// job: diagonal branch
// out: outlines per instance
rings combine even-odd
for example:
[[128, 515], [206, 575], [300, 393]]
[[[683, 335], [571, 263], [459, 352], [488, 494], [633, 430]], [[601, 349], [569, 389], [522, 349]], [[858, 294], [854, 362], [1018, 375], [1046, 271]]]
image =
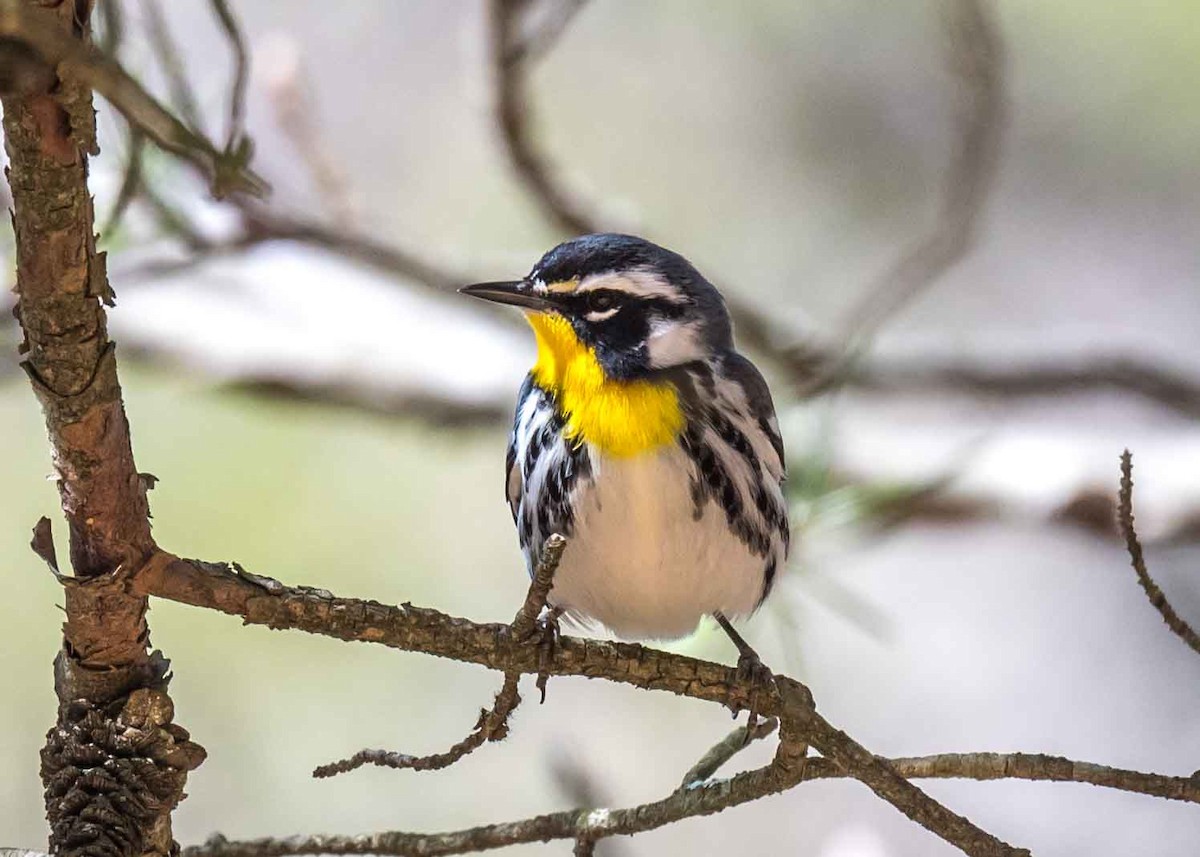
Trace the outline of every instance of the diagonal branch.
[[679, 789], [692, 787], [710, 778], [737, 753], [749, 746], [752, 742], [770, 736], [778, 727], [778, 720], [774, 717], [736, 728], [707, 752], [682, 778]]
[[1200, 654], [1200, 636], [1185, 620], [1180, 617], [1162, 591], [1149, 574], [1135, 527], [1132, 503], [1133, 482], [1132, 477], [1132, 453], [1126, 449], [1121, 456], [1121, 476], [1118, 509], [1118, 521], [1138, 580], [1151, 604], [1160, 614], [1170, 630], [1196, 652]]
[[167, 83], [171, 104], [181, 115], [185, 123], [193, 128], [202, 128], [201, 115], [195, 93], [182, 64], [182, 54], [174, 40], [165, 16], [164, 5], [156, 0], [141, 0], [141, 12], [146, 21], [150, 44]]

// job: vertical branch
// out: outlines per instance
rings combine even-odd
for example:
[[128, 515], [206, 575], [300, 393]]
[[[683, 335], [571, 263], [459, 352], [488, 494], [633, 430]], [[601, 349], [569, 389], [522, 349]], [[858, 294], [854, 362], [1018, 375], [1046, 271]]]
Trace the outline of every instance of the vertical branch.
[[[143, 565], [155, 548], [148, 521], [147, 481], [136, 471], [104, 305], [114, 305], [103, 254], [96, 251], [93, 206], [87, 184], [87, 157], [97, 151], [90, 89], [73, 78], [58, 79], [50, 72], [47, 86], [3, 92], [3, 124], [17, 248], [17, 316], [23, 332], [22, 363], [44, 412], [63, 510], [70, 531], [70, 558], [77, 577], [66, 580], [64, 644], [55, 661], [55, 686], [59, 701], [58, 721], [42, 754], [52, 851], [59, 853], [169, 853], [172, 847], [169, 812], [181, 797], [186, 770], [198, 765], [203, 753], [172, 720], [171, 704], [166, 692], [167, 660], [148, 649], [147, 600], [127, 593], [123, 576]], [[86, 41], [90, 2], [61, 2], [53, 11], [24, 7], [72, 38]], [[103, 772], [88, 780], [80, 770], [82, 757]], [[5, 13], [19, 7], [10, 0]]]
[[1131, 563], [1139, 582], [1152, 606], [1157, 610], [1170, 630], [1196, 652], [1200, 654], [1200, 636], [1175, 610], [1148, 571], [1139, 537], [1136, 531], [1132, 501], [1133, 486], [1132, 469], [1132, 453], [1126, 448], [1121, 457], [1121, 476], [1119, 491], [1117, 516], [1119, 527], [1125, 540]]
[[521, 182], [528, 188], [545, 216], [566, 233], [573, 235], [598, 231], [597, 219], [580, 200], [572, 196], [558, 181], [549, 162], [533, 143], [528, 124], [528, 57], [542, 53], [560, 33], [581, 3], [572, 4], [562, 26], [557, 27], [550, 38], [542, 40], [542, 48], [528, 52], [520, 33], [522, 12], [529, 6], [529, 0], [491, 0], [488, 9], [495, 90], [494, 94], [496, 119], [508, 157]]
[[229, 115], [226, 144], [226, 150], [231, 151], [239, 145], [244, 135], [244, 124], [246, 92], [249, 76], [249, 53], [239, 24], [226, 0], [211, 0], [211, 5], [234, 54], [235, 71], [230, 93]]

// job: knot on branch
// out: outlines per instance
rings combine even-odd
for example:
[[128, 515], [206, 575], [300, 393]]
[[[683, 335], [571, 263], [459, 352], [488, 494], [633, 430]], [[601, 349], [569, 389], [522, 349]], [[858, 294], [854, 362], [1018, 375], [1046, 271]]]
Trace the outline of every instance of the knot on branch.
[[170, 697], [162, 690], [138, 689], [119, 702], [102, 708], [82, 699], [63, 705], [58, 722], [50, 731], [41, 754], [41, 775], [44, 783], [51, 852], [62, 857], [85, 854], [89, 857], [123, 857], [146, 854], [171, 854], [177, 849], [170, 836], [169, 814], [183, 797], [187, 772], [198, 767], [207, 756], [203, 748], [189, 740], [189, 732], [172, 722], [174, 712]]

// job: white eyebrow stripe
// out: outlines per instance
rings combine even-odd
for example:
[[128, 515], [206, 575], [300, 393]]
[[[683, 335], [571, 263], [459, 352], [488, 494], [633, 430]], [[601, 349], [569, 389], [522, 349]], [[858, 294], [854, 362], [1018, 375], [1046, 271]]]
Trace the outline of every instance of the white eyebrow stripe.
[[587, 312], [586, 315], [587, 320], [593, 322], [599, 322], [607, 319], [613, 316], [620, 310], [621, 306], [614, 306], [606, 310], [598, 310]]
[[588, 276], [579, 283], [576, 292], [580, 294], [602, 288], [622, 292], [637, 297], [660, 298], [676, 303], [684, 303], [679, 290], [668, 282], [660, 275], [651, 270], [633, 270]]

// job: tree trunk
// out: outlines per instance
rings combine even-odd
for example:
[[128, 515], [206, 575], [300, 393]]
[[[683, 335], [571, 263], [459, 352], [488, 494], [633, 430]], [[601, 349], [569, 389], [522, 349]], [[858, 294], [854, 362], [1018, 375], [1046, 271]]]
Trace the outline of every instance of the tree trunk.
[[[52, 852], [61, 854], [117, 855], [168, 854], [174, 849], [169, 814], [181, 798], [187, 771], [202, 762], [203, 752], [172, 719], [172, 704], [166, 692], [168, 661], [149, 647], [146, 598], [130, 594], [126, 582], [154, 551], [146, 495], [150, 480], [136, 471], [104, 304], [113, 305], [102, 253], [96, 252], [92, 204], [87, 185], [87, 156], [96, 153], [94, 113], [89, 89], [10, 47], [24, 71], [5, 80], [3, 124], [17, 248], [17, 316], [23, 331], [23, 365], [44, 411], [63, 509], [68, 522], [74, 579], [64, 577], [66, 617], [63, 646], [54, 663], [58, 716], [41, 756]], [[66, 0], [57, 4], [30, 2], [30, 13], [48, 16], [79, 39], [88, 39], [89, 0]], [[47, 521], [35, 529], [35, 549], [54, 564]]]

